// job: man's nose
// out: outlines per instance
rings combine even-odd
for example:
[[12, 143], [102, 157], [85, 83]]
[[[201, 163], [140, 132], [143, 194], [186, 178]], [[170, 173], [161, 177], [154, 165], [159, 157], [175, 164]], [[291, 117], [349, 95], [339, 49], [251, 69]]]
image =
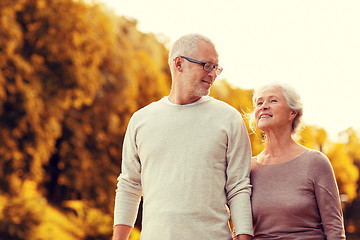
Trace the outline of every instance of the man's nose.
[[212, 82], [213, 80], [214, 82], [217, 77], [216, 68], [213, 68], [209, 73], [209, 74], [212, 78]]

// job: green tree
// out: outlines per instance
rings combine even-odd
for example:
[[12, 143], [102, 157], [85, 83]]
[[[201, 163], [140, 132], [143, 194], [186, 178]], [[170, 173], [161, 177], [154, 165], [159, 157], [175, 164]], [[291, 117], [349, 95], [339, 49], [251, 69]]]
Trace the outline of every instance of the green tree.
[[[112, 211], [115, 185], [121, 161], [121, 149], [123, 136], [129, 118], [134, 111], [163, 95], [170, 87], [170, 76], [166, 66], [167, 58], [167, 50], [154, 36], [140, 33], [136, 28], [136, 22], [110, 15], [99, 6], [68, 0], [55, 1], [45, 0], [5, 0], [0, 2], [0, 132], [2, 136], [0, 147], [0, 196], [4, 203], [0, 216], [1, 234], [18, 234], [10, 236], [22, 239], [31, 238], [31, 229], [38, 229], [36, 237], [47, 232], [42, 230], [49, 213], [57, 214], [49, 204], [41, 204], [46, 214], [37, 214], [37, 210], [26, 205], [16, 205], [17, 199], [29, 191], [26, 182], [31, 181], [40, 194], [36, 199], [46, 202], [42, 195], [53, 205], [63, 210], [65, 216], [70, 217], [65, 209], [74, 208], [65, 204], [69, 200], [81, 200], [80, 207], [73, 209], [78, 217], [81, 209], [93, 209], [101, 224], [109, 224], [106, 220]], [[106, 234], [95, 228], [90, 228], [94, 230], [77, 236], [81, 238], [103, 239]], [[15, 216], [19, 210], [26, 216], [23, 222], [18, 222]], [[91, 226], [86, 217], [79, 221], [87, 226]], [[27, 202], [35, 197], [28, 196], [23, 202]], [[58, 224], [58, 229], [62, 228], [64, 224]]]
[[[117, 16], [98, 5], [90, 5], [81, 1], [67, 0], [1, 0], [0, 5], [0, 211], [0, 238], [25, 239], [105, 239], [110, 237], [116, 180], [120, 170], [123, 137], [130, 117], [137, 110], [169, 93], [171, 82], [167, 61], [168, 49], [152, 34], [145, 34], [138, 31], [136, 21]], [[341, 192], [346, 193], [352, 200], [356, 195], [358, 172], [352, 163], [359, 164], [359, 139], [356, 132], [350, 129], [346, 132], [347, 143], [333, 143], [327, 139], [326, 130], [312, 126], [306, 126], [300, 134], [299, 142], [305, 146], [323, 151], [331, 159]], [[217, 80], [212, 89], [211, 95], [230, 104], [242, 113], [249, 133], [254, 156], [263, 149], [261, 131], [249, 129], [248, 115], [252, 110], [252, 91], [234, 87], [225, 80]]]
[[[65, 115], [62, 127], [62, 135], [57, 139], [56, 150], [50, 159], [51, 163], [46, 167], [53, 173], [47, 182], [48, 198], [58, 202], [66, 199], [84, 199], [103, 209], [108, 213], [112, 212], [114, 190], [116, 186], [116, 179], [120, 171], [122, 143], [127, 124], [132, 113], [152, 101], [157, 100], [169, 92], [169, 81], [170, 77], [168, 70], [164, 71], [164, 66], [167, 62], [166, 50], [161, 43], [157, 42], [154, 36], [143, 34], [136, 30], [136, 23], [119, 19], [120, 26], [117, 34], [118, 44], [112, 47], [112, 52], [105, 59], [105, 64], [100, 67], [103, 75], [106, 80], [104, 85], [98, 91], [91, 106], [85, 106], [79, 109], [71, 108]], [[148, 51], [140, 44], [147, 41], [154, 47], [158, 46], [160, 52]]]
[[[359, 177], [357, 181], [356, 198], [352, 201], [347, 203], [345, 207], [344, 212], [346, 219], [346, 224], [349, 234], [359, 236], [360, 234], [360, 180]], [[353, 160], [358, 172], [360, 168], [360, 139], [357, 132], [352, 128], [348, 128], [348, 129], [340, 133], [340, 135], [344, 142], [345, 146], [345, 150]]]
[[0, 129], [3, 140], [0, 148], [2, 173], [4, 177], [2, 184], [3, 190], [16, 193], [16, 186], [12, 187], [9, 180], [11, 176], [16, 175], [19, 179], [26, 178], [32, 178], [37, 182], [41, 182], [45, 174], [42, 166], [48, 162], [52, 153], [55, 149], [55, 141], [62, 134], [61, 123], [64, 118], [65, 112], [72, 108], [78, 109], [91, 104], [99, 87], [103, 84], [104, 80], [99, 67], [107, 50], [107, 46], [111, 40], [111, 22], [99, 14], [95, 14], [96, 8], [68, 0], [58, 1], [14, 1], [6, 0], [1, 3], [1, 47], [3, 54], [1, 64], [2, 97], [0, 103], [1, 125]]

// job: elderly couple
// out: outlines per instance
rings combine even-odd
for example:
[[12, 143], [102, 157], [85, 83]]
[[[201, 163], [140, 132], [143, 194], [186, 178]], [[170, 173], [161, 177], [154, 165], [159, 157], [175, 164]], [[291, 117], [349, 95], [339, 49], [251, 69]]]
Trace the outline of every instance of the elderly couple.
[[[136, 112], [129, 122], [123, 145], [122, 171], [118, 179], [115, 202], [113, 240], [127, 239], [136, 219], [140, 198], [143, 197], [143, 216], [141, 240], [192, 240], [265, 239], [334, 240], [345, 239], [342, 213], [338, 189], [331, 164], [326, 156], [320, 152], [303, 147], [294, 141], [292, 136], [300, 122], [303, 111], [299, 96], [295, 90], [288, 86], [275, 84], [266, 86], [256, 90], [253, 97], [254, 111], [251, 119], [265, 135], [265, 149], [257, 156], [251, 158], [251, 149], [248, 134], [242, 118], [237, 110], [225, 103], [208, 96], [210, 88], [222, 70], [218, 63], [218, 54], [212, 42], [202, 35], [192, 34], [183, 36], [174, 43], [170, 51], [168, 61], [172, 76], [172, 84], [170, 94], [158, 101], [150, 104]], [[230, 214], [233, 225], [233, 232], [229, 226]]]

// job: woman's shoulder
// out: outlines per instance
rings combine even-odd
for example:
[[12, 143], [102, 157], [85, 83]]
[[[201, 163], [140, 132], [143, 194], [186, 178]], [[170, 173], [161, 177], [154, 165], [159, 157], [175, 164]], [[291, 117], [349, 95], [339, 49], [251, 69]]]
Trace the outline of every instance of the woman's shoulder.
[[303, 159], [308, 162], [307, 167], [308, 165], [309, 173], [316, 176], [320, 174], [322, 174], [326, 172], [333, 172], [333, 168], [329, 159], [325, 154], [320, 151], [312, 149], [308, 149], [306, 156], [303, 156], [307, 158], [305, 159], [307, 160]]
[[320, 151], [312, 149], [307, 149], [307, 153], [304, 157], [310, 161], [311, 163], [318, 164], [325, 164], [330, 163], [329, 159], [325, 154]]

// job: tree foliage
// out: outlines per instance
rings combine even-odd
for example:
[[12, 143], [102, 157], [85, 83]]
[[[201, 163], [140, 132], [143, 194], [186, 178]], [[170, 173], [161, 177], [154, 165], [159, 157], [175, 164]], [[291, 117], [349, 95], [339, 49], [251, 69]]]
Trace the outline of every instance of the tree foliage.
[[[1, 232], [23, 239], [30, 234], [36, 224], [41, 230], [46, 221], [33, 212], [42, 209], [47, 212], [54, 212], [50, 206], [56, 206], [64, 211], [70, 207], [63, 204], [69, 201], [81, 201], [83, 208], [94, 209], [99, 220], [111, 216], [116, 178], [120, 170], [122, 140], [129, 118], [134, 111], [168, 92], [170, 86], [168, 69], [166, 68], [167, 52], [163, 44], [158, 42], [154, 36], [140, 33], [136, 28], [136, 22], [114, 16], [99, 6], [68, 0], [55, 1], [47, 0], [6, 0], [1, 2], [0, 15], [0, 131], [2, 138], [0, 146], [0, 157], [1, 195], [6, 203], [2, 209]], [[31, 181], [41, 195], [39, 198], [50, 204], [41, 204], [36, 208], [28, 208], [21, 201], [28, 202], [34, 197], [18, 200], [27, 190], [26, 181]], [[74, 211], [81, 222], [98, 233], [87, 231], [78, 238], [103, 239], [104, 234], [92, 227], [87, 220], [79, 215], [81, 208], [77, 207]], [[24, 214], [26, 223], [18, 222], [18, 210]], [[107, 221], [108, 227], [107, 236], [111, 230], [111, 223]]]
[[[107, 239], [111, 237], [113, 204], [117, 177], [120, 171], [122, 143], [129, 118], [136, 110], [170, 93], [170, 75], [167, 63], [168, 49], [154, 35], [141, 33], [136, 26], [136, 21], [117, 16], [100, 5], [90, 5], [81, 1], [67, 0], [1, 0], [0, 5], [0, 198], [0, 238], [9, 239]], [[348, 196], [350, 201], [358, 198], [358, 168], [360, 163], [359, 140], [356, 130], [349, 129], [342, 134], [348, 140], [343, 143], [333, 143], [327, 137], [325, 129], [307, 125], [301, 133], [299, 142], [305, 146], [323, 151], [331, 159], [341, 192]], [[251, 131], [247, 116], [252, 109], [252, 91], [231, 86], [226, 80], [219, 80], [212, 88], [211, 95], [230, 104], [241, 112], [247, 124], [254, 156], [263, 149], [260, 130]], [[138, 239], [138, 232], [134, 230], [132, 237]]]

